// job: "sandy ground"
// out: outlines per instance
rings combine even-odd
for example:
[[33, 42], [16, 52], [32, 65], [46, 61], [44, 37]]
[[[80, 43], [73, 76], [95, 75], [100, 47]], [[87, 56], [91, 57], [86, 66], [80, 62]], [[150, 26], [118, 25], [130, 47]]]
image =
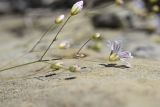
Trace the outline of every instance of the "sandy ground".
[[[59, 39], [69, 39], [74, 38], [73, 43], [74, 44], [73, 48], [65, 50], [61, 50], [57, 49], [57, 44], [59, 43], [58, 40], [48, 53], [45, 58], [63, 57], [65, 58], [60, 61], [64, 62], [65, 67], [68, 67], [74, 64], [80, 65], [83, 69], [79, 72], [72, 73], [67, 70], [62, 69], [54, 72], [50, 69], [50, 65], [45, 63], [38, 63], [14, 69], [2, 72], [0, 72], [0, 107], [68, 107], [134, 107], [160, 107], [160, 85], [160, 65], [159, 61], [149, 59], [145, 59], [135, 58], [131, 60], [132, 68], [127, 68], [119, 64], [115, 66], [107, 66], [108, 63], [105, 59], [109, 52], [104, 48], [101, 53], [94, 52], [90, 50], [85, 49], [82, 51], [90, 56], [82, 59], [75, 59], [71, 58], [72, 54], [76, 52], [77, 48], [86, 40], [87, 35], [93, 34], [94, 30], [89, 23], [88, 19], [82, 19], [77, 22], [78, 17], [74, 17], [65, 28]], [[40, 57], [43, 49], [46, 48], [48, 42], [51, 36], [44, 40], [40, 46], [35, 53], [30, 54], [23, 56], [32, 46], [39, 37], [42, 32], [41, 30], [29, 29], [25, 35], [27, 35], [23, 38], [19, 38], [10, 35], [16, 35], [12, 32], [8, 32], [4, 31], [5, 27], [9, 22], [12, 25], [7, 29], [12, 29], [16, 26], [19, 26], [24, 24], [21, 19], [15, 18], [17, 21], [9, 19], [6, 19], [1, 22], [4, 26], [2, 29], [0, 39], [0, 58], [1, 62], [0, 67], [2, 69], [11, 66], [28, 62], [35, 60]], [[117, 38], [116, 34], [117, 35], [122, 34], [125, 32], [117, 31], [111, 31], [99, 30], [104, 36], [105, 34], [105, 39], [113, 38]], [[41, 24], [48, 23], [51, 21], [51, 17], [47, 21], [41, 18]], [[84, 28], [80, 26], [82, 22], [86, 24]], [[136, 43], [141, 42], [139, 39], [135, 39]], [[134, 32], [133, 36], [139, 34]], [[50, 61], [50, 63], [54, 63], [56, 61]], [[143, 41], [145, 37], [141, 36]], [[17, 58], [22, 55], [23, 57]], [[9, 64], [6, 66], [3, 65]], [[12, 60], [12, 62], [8, 64]], [[15, 58], [16, 60], [12, 59]]]

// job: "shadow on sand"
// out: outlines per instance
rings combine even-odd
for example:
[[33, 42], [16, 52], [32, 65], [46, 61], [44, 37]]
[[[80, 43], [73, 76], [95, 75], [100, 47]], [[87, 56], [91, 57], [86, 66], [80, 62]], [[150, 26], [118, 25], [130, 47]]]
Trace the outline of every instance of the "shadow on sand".
[[123, 69], [128, 68], [130, 68], [125, 65], [123, 65], [111, 64], [98, 64], [105, 67], [110, 67], [119, 68]]

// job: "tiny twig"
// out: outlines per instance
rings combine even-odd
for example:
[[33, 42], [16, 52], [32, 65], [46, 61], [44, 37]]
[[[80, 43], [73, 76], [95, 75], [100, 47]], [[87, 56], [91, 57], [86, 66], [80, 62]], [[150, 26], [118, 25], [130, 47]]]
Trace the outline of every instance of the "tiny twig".
[[83, 48], [91, 39], [90, 37], [80, 48], [77, 52], [76, 54], [78, 55]]
[[41, 37], [32, 48], [29, 52], [33, 52], [36, 47], [45, 36], [50, 30], [52, 30], [55, 25], [56, 24], [52, 24], [52, 26], [51, 24], [45, 33], [44, 31], [44, 33]]
[[41, 61], [50, 48], [55, 41], [56, 41], [59, 34], [62, 30], [71, 17], [71, 14], [67, 19], [59, 30], [54, 38], [46, 50], [41, 57], [40, 60]]

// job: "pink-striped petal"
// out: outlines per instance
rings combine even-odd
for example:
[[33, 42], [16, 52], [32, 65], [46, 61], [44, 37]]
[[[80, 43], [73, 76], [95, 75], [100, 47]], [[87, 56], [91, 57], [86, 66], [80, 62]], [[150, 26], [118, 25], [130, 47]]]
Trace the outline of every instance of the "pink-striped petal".
[[118, 54], [120, 58], [126, 58], [124, 59], [132, 58], [133, 58], [133, 57], [129, 51], [121, 51], [123, 52], [119, 52]]

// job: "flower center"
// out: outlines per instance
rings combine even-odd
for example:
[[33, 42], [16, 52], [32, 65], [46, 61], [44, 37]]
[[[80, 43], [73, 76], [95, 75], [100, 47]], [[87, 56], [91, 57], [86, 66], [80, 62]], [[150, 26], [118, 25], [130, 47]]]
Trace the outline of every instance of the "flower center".
[[115, 53], [111, 53], [109, 57], [109, 61], [113, 61], [111, 62], [116, 61], [120, 60], [119, 56]]

